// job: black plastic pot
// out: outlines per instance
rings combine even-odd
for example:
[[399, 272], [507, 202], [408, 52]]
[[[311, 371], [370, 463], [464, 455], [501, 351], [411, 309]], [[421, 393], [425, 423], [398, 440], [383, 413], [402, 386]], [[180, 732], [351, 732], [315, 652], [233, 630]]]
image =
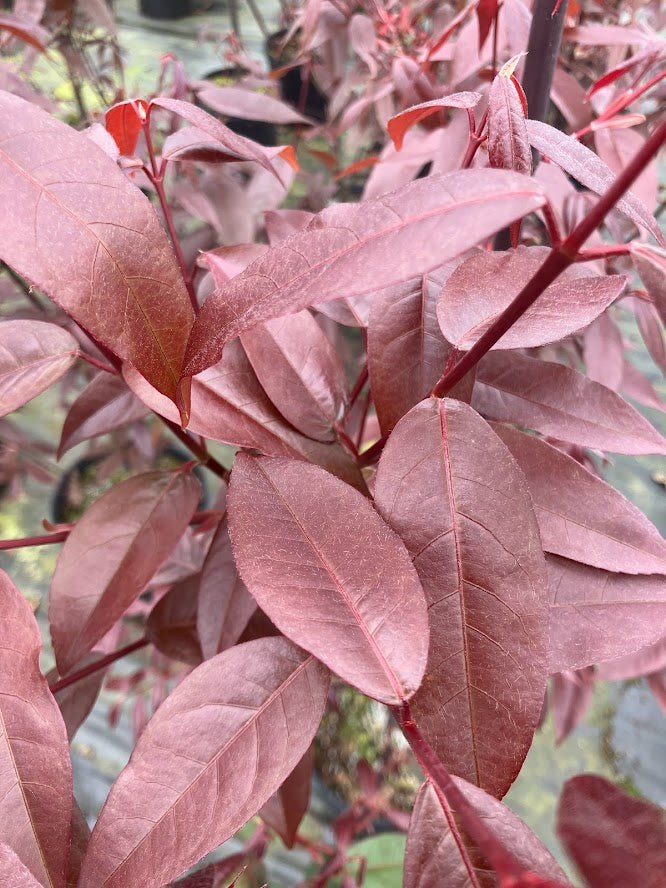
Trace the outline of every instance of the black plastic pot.
[[[238, 135], [251, 139], [264, 146], [271, 147], [278, 144], [277, 129], [273, 123], [236, 117], [223, 118], [226, 126]], [[206, 75], [205, 80], [216, 86], [226, 86], [235, 84], [241, 75], [240, 69], [232, 68], [226, 68], [214, 71]], [[216, 110], [208, 106], [197, 97], [197, 103], [201, 108], [214, 116], [220, 116]]]
[[140, 0], [139, 6], [141, 14], [148, 17], [156, 19], [171, 20], [183, 18], [191, 14], [192, 8], [191, 0]]

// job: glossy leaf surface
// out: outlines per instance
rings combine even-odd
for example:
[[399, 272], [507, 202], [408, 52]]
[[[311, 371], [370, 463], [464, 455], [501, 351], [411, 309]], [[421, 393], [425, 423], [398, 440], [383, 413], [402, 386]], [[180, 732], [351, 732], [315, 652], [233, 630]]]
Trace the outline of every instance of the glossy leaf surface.
[[480, 416], [462, 401], [430, 399], [416, 406], [397, 424], [381, 456], [375, 484], [377, 510], [406, 543], [425, 590], [429, 608], [431, 639], [426, 677], [411, 704], [414, 718], [447, 769], [501, 797], [515, 777], [528, 750], [540, 714], [546, 682], [547, 624], [545, 566], [526, 482], [507, 449]]
[[329, 685], [328, 670], [283, 638], [270, 638], [236, 646], [201, 664], [163, 702], [140, 736], [129, 763], [115, 783], [96, 824], [82, 868], [79, 888], [125, 888], [129, 885], [161, 886], [172, 880], [236, 832], [263, 805], [295, 767], [309, 746], [321, 719]]
[[201, 488], [197, 478], [186, 472], [149, 472], [121, 482], [97, 499], [78, 522], [68, 537], [60, 554], [52, 580], [49, 601], [49, 618], [54, 649], [60, 673], [65, 674], [113, 625], [143, 590], [157, 569], [170, 553], [187, 526], [201, 495]]
[[420, 684], [427, 656], [428, 634], [426, 606], [421, 585], [402, 542], [378, 516], [367, 499], [320, 468], [292, 460], [259, 458], [238, 454], [234, 465], [228, 498], [229, 526], [235, 559], [244, 582], [264, 612], [285, 635], [314, 654], [339, 675], [367, 695], [393, 705], [411, 696]]

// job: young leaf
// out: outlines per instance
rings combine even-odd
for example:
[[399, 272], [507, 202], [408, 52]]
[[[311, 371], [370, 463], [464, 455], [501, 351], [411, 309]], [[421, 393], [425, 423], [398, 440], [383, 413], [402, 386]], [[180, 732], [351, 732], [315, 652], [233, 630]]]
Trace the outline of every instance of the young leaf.
[[612, 452], [635, 454], [666, 454], [666, 439], [636, 410], [612, 390], [561, 364], [539, 360], [511, 351], [498, 351], [487, 354], [478, 366], [472, 402], [475, 409], [488, 418], [517, 424], [556, 438], [587, 447]]
[[388, 195], [356, 205], [335, 205], [319, 213], [306, 229], [273, 248], [206, 300], [189, 340], [186, 375], [193, 375], [218, 361], [226, 342], [261, 322], [342, 296], [352, 297], [402, 282], [442, 264], [516, 219], [541, 207], [545, 199], [540, 186], [514, 173], [496, 170], [465, 170], [456, 173], [430, 176], [412, 183]]
[[631, 884], [642, 888], [662, 888], [666, 869], [666, 822], [663, 811], [651, 803], [629, 796], [604, 778], [590, 774], [572, 777], [565, 785], [559, 804], [557, 830], [560, 838], [590, 888], [626, 888]]
[[511, 451], [527, 478], [539, 525], [541, 540], [545, 551], [609, 571], [632, 574], [666, 573], [666, 543], [655, 526], [634, 506], [619, 493], [573, 459], [541, 439], [507, 427], [496, 425], [495, 430]]
[[463, 402], [431, 398], [417, 405], [397, 424], [381, 456], [375, 483], [375, 501], [380, 514], [405, 542], [422, 582], [429, 607], [431, 638], [426, 677], [410, 705], [416, 722], [446, 768], [500, 797], [506, 792], [522, 764], [540, 716], [547, 677], [547, 609], [545, 565], [527, 485], [511, 454], [480, 416]]
[[[40, 670], [39, 660], [42, 644], [40, 632], [29, 605], [7, 575], [0, 571], [0, 764], [0, 843], [7, 845], [17, 854], [21, 862], [45, 888], [64, 888], [69, 854], [72, 807], [72, 781], [68, 742], [64, 724], [56, 703]], [[9, 886], [30, 885], [27, 876], [0, 846], [0, 874], [6, 869], [8, 882], [0, 876], [0, 884]]]
[[195, 575], [174, 584], [152, 609], [146, 621], [146, 636], [165, 656], [193, 665], [198, 665], [203, 659], [197, 631], [197, 613], [199, 577]]
[[595, 690], [595, 674], [593, 665], [576, 671], [569, 670], [555, 674], [552, 678], [552, 683], [549, 701], [549, 707], [552, 712], [555, 731], [555, 744], [560, 745], [581, 722], [587, 713], [593, 699]]
[[134, 154], [141, 129], [146, 116], [147, 105], [144, 100], [138, 100], [124, 101], [116, 104], [107, 111], [105, 117], [106, 128], [113, 138], [120, 153], [125, 156], [130, 156]]
[[[514, 250], [479, 253], [461, 263], [446, 281], [437, 304], [437, 316], [445, 338], [458, 348], [469, 349], [512, 301], [543, 264], [550, 252], [549, 248], [536, 246], [521, 246]], [[580, 265], [572, 265], [561, 274], [494, 345], [493, 349], [508, 349], [538, 346], [558, 341], [586, 327], [622, 293], [626, 279], [621, 275], [602, 276], [591, 273]]]
[[[21, 207], [21, 213], [3, 214], [0, 220], [0, 257], [25, 278], [40, 288], [97, 340], [121, 358], [132, 363], [161, 392], [174, 399], [181, 369], [185, 336], [192, 326], [193, 312], [173, 251], [148, 199], [125, 176], [113, 161], [94, 143], [34, 105], [0, 91], [0, 129], [4, 138], [0, 151], [0, 204]], [[35, 149], [36, 145], [48, 146], [48, 157]]]
[[0, 323], [0, 416], [4, 416], [19, 408], [45, 390], [65, 373], [76, 359], [78, 352], [78, 343], [67, 331], [54, 324], [33, 320], [5, 320]]
[[532, 171], [532, 159], [525, 118], [525, 112], [519, 91], [520, 87], [515, 84], [512, 75], [520, 56], [516, 56], [504, 65], [494, 79], [489, 92], [488, 111], [488, 156], [491, 167], [512, 170], [530, 176]]
[[36, 879], [13, 850], [5, 842], [0, 841], [0, 884], [13, 888], [44, 888], [44, 885]]
[[59, 556], [51, 584], [49, 603], [49, 616], [53, 645], [59, 672], [63, 675], [80, 660], [113, 625], [143, 590], [157, 569], [170, 553], [187, 526], [201, 496], [201, 488], [197, 479], [188, 472], [159, 472], [155, 471], [136, 476], [120, 483], [101, 496], [85, 513], [70, 533]]
[[288, 848], [293, 848], [298, 828], [307, 810], [309, 803], [314, 757], [313, 750], [311, 746], [306, 753], [277, 791], [260, 810], [259, 815], [270, 828], [275, 830]]
[[79, 888], [125, 888], [130, 885], [165, 885], [235, 833], [263, 805], [291, 773], [310, 745], [322, 716], [330, 682], [327, 669], [283, 638], [266, 638], [233, 647], [199, 666], [166, 698], [140, 736], [129, 763], [115, 783], [96, 824], [81, 871]]
[[398, 152], [402, 147], [406, 132], [422, 120], [439, 112], [444, 108], [473, 109], [483, 96], [479, 93], [473, 92], [460, 92], [415, 105], [394, 116], [388, 121], [387, 129]]
[[319, 468], [293, 460], [260, 458], [239, 454], [235, 461], [228, 495], [229, 527], [235, 559], [244, 582], [264, 612], [283, 633], [314, 654], [339, 675], [367, 695], [392, 705], [410, 697], [421, 683], [427, 654], [428, 636], [426, 605], [421, 586], [404, 546], [361, 494]]

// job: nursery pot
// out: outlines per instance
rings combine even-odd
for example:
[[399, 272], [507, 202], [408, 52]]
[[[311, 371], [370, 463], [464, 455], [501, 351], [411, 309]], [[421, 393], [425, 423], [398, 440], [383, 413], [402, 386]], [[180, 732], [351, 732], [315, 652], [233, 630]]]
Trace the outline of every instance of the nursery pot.
[[139, 5], [141, 14], [147, 17], [158, 19], [171, 20], [182, 18], [191, 14], [192, 9], [191, 0], [141, 0]]
[[[278, 144], [277, 130], [275, 124], [265, 121], [251, 120], [239, 117], [227, 117], [223, 119], [226, 126], [238, 135], [251, 139], [266, 147], [272, 147]], [[242, 69], [229, 67], [211, 72], [205, 76], [205, 80], [216, 86], [234, 86], [242, 74]], [[197, 104], [211, 115], [219, 117], [220, 113], [206, 104], [197, 97]]]

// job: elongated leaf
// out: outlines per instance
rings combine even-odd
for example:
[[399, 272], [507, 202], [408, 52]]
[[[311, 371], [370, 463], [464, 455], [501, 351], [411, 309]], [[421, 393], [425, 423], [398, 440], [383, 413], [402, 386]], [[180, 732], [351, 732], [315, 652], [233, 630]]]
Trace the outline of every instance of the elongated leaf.
[[304, 232], [295, 234], [269, 251], [206, 301], [190, 337], [186, 374], [193, 375], [219, 360], [224, 345], [238, 334], [264, 321], [339, 297], [353, 297], [405, 281], [438, 266], [466, 250], [505, 225], [543, 205], [544, 197], [541, 187], [516, 174], [495, 170], [469, 170], [418, 180], [390, 194], [358, 205], [336, 205], [319, 213]]
[[[550, 125], [536, 120], [526, 120], [529, 141], [533, 147], [576, 179], [583, 185], [595, 193], [601, 195], [607, 190], [616, 178], [612, 170], [593, 152], [576, 139], [563, 133]], [[647, 229], [663, 245], [664, 239], [658, 223], [653, 215], [630, 190], [617, 202], [616, 207], [638, 226]]]
[[493, 80], [489, 93], [488, 114], [488, 154], [490, 165], [495, 168], [512, 170], [529, 176], [532, 171], [532, 159], [525, 118], [525, 111], [518, 91], [520, 87], [515, 84], [512, 75], [520, 56], [508, 61], [500, 70]]
[[[547, 247], [521, 247], [503, 252], [484, 252], [467, 259], [452, 273], [441, 292], [437, 306], [437, 316], [445, 338], [459, 348], [469, 349], [517, 295], [543, 264], [550, 252]], [[539, 297], [492, 348], [507, 349], [538, 346], [557, 341], [587, 326], [621, 294], [626, 280], [622, 275], [603, 276], [592, 275], [583, 267], [575, 264], [564, 271]]]
[[444, 108], [473, 109], [483, 96], [479, 93], [473, 92], [460, 92], [415, 105], [394, 116], [388, 121], [387, 128], [398, 152], [402, 147], [406, 132], [422, 120], [439, 112]]
[[[70, 743], [81, 725], [90, 713], [97, 699], [106, 674], [106, 669], [102, 668], [53, 694], [62, 716]], [[104, 651], [91, 651], [77, 666], [84, 667], [104, 656]], [[59, 676], [56, 668], [48, 672], [46, 676], [49, 685], [58, 680]]]
[[659, 368], [664, 376], [666, 376], [666, 342], [664, 336], [664, 325], [657, 310], [656, 306], [642, 299], [634, 298], [632, 306], [637, 325], [644, 343], [652, 359]]
[[599, 666], [597, 674], [600, 680], [621, 681], [658, 672], [666, 668], [666, 635], [657, 641], [631, 654], [603, 663]]
[[[193, 322], [192, 308], [172, 249], [148, 199], [129, 182], [113, 160], [88, 139], [40, 109], [8, 93], [0, 92], [0, 132], [4, 133], [0, 153], [0, 205], [20, 207], [21, 213], [4, 213], [0, 219], [0, 257], [49, 296], [100, 342], [131, 363], [161, 392], [174, 398], [182, 364], [184, 339]], [[39, 146], [49, 145], [47, 158]]]
[[549, 707], [552, 713], [555, 732], [555, 743], [560, 746], [582, 721], [587, 713], [594, 697], [595, 687], [595, 674], [593, 665], [576, 671], [566, 670], [553, 676], [549, 698]]
[[195, 575], [177, 583], [162, 597], [151, 611], [146, 621], [146, 636], [165, 656], [193, 665], [198, 665], [203, 659], [197, 631], [197, 613], [199, 582], [199, 577]]
[[666, 439], [636, 410], [612, 390], [561, 364], [533, 359], [515, 352], [498, 351], [487, 355], [478, 367], [472, 404], [485, 417], [534, 429], [544, 434], [583, 446], [607, 451], [633, 454], [666, 453]]
[[20, 407], [42, 392], [63, 375], [76, 359], [78, 352], [78, 343], [68, 332], [55, 324], [31, 320], [10, 320], [0, 322], [0, 416], [4, 416]]
[[64, 674], [101, 639], [143, 590], [157, 569], [170, 553], [187, 526], [201, 495], [200, 483], [190, 472], [151, 472], [133, 477], [115, 486], [93, 503], [68, 536], [57, 562], [50, 589], [49, 616], [53, 645], [60, 674]]
[[594, 774], [575, 776], [565, 784], [558, 810], [558, 835], [590, 888], [627, 888], [630, 884], [647, 888], [662, 888], [666, 869], [666, 819], [663, 811], [655, 805], [628, 795], [605, 779]]
[[29, 869], [23, 864], [21, 860], [12, 849], [12, 848], [0, 840], [0, 884], [11, 886], [11, 888], [43, 888], [43, 885], [34, 877]]
[[[410, 823], [405, 858], [405, 872], [403, 888], [431, 888], [436, 884], [448, 888], [496, 888], [499, 882], [487, 861], [458, 822], [452, 808], [443, 809], [430, 783], [424, 783], [415, 800]], [[458, 778], [454, 778], [457, 785], [496, 836], [526, 869], [566, 883], [566, 878], [562, 870], [538, 838], [516, 814], [492, 796], [472, 784]]]
[[666, 325], [666, 251], [650, 245], [636, 243], [631, 245], [631, 254], [634, 265], [654, 303], [663, 323]]
[[[0, 757], [0, 841], [12, 849], [35, 878], [46, 888], [64, 888], [69, 855], [70, 823], [72, 812], [72, 782], [68, 743], [64, 723], [38, 664], [42, 645], [40, 632], [29, 605], [6, 574], [0, 571]], [[11, 886], [30, 885], [27, 876], [0, 847], [0, 872], [14, 873], [18, 878], [5, 881], [0, 874], [0, 884]]]
[[91, 830], [81, 809], [75, 798], [73, 799], [72, 822], [72, 840], [69, 863], [67, 888], [77, 888], [81, 864], [87, 848], [91, 834]]
[[[551, 600], [550, 613], [550, 672], [557, 672], [569, 669], [576, 669], [629, 654], [657, 640], [663, 635], [666, 622], [666, 578], [659, 575], [628, 575], [600, 570], [555, 556], [548, 556], [547, 561]], [[618, 632], [618, 619], [622, 621]]]
[[143, 99], [119, 102], [106, 112], [105, 119], [106, 128], [113, 138], [121, 155], [130, 156], [134, 154], [140, 132], [146, 115], [147, 105]]
[[238, 454], [234, 465], [228, 498], [229, 526], [235, 559], [244, 582], [264, 612], [283, 633], [314, 654], [339, 675], [367, 695], [388, 703], [396, 703], [411, 696], [420, 684], [425, 666], [428, 641], [427, 613], [421, 585], [402, 542], [379, 517], [361, 494], [320, 469], [294, 460], [258, 458]]
[[311, 746], [296, 767], [283, 783], [279, 789], [262, 808], [259, 813], [266, 824], [276, 831], [286, 846], [291, 849], [294, 844], [298, 828], [307, 810], [309, 803], [314, 757], [313, 750]]
[[129, 763], [115, 783], [93, 831], [88, 851], [82, 867], [79, 888], [126, 888], [130, 885], [160, 886], [172, 880], [236, 832], [261, 807], [288, 776], [308, 749], [321, 719], [329, 686], [327, 669], [283, 638], [270, 638], [236, 646], [197, 667], [164, 701], [139, 738]]
[[146, 406], [136, 398], [122, 378], [106, 372], [100, 372], [86, 387], [71, 406], [65, 418], [58, 451], [58, 459], [70, 449], [85, 440], [105, 434], [143, 417], [148, 413]]
[[540, 715], [546, 683], [547, 637], [547, 607], [545, 566], [526, 482], [509, 452], [481, 417], [463, 402], [431, 398], [417, 405], [397, 424], [383, 452], [376, 475], [375, 498], [379, 512], [405, 542], [424, 587], [428, 601], [431, 639], [426, 676], [411, 705], [415, 720], [447, 769], [501, 797], [517, 774], [528, 749]]
[[494, 429], [510, 449], [527, 478], [538, 521], [544, 551], [610, 571], [631, 574], [666, 573], [666, 543], [657, 529], [642, 513], [619, 493], [574, 460], [544, 441], [510, 428], [497, 425]]
[[342, 418], [348, 403], [348, 385], [344, 366], [330, 342], [312, 315], [307, 310], [296, 314], [266, 322], [243, 334], [241, 339], [243, 347], [262, 386], [281, 414], [304, 435], [325, 442], [333, 442], [336, 438], [335, 426]]
[[197, 95], [200, 102], [217, 112], [224, 115], [249, 120], [282, 124], [308, 124], [312, 122], [289, 105], [269, 95], [251, 91], [245, 88], [230, 86], [216, 86], [208, 84], [197, 90]]
[[7, 31], [24, 42], [41, 52], [45, 52], [46, 48], [45, 43], [50, 39], [50, 34], [36, 22], [27, 19], [7, 11], [2, 11], [0, 14], [0, 31]]

